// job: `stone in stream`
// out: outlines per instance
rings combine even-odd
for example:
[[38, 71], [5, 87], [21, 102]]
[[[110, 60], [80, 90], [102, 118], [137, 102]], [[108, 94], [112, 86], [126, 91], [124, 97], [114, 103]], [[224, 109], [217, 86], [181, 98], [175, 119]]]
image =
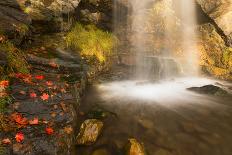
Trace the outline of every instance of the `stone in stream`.
[[91, 155], [110, 155], [110, 153], [105, 149], [98, 149], [94, 151]]
[[103, 122], [100, 121], [96, 119], [87, 119], [89, 120], [85, 120], [84, 123], [82, 123], [79, 134], [78, 133], [77, 140], [77, 144], [80, 145], [90, 145], [96, 142], [97, 139], [101, 132], [103, 126]]
[[146, 155], [146, 153], [145, 153], [143, 145], [139, 143], [136, 139], [129, 139], [129, 141], [125, 148], [125, 155]]
[[228, 95], [228, 92], [225, 90], [217, 86], [213, 85], [204, 85], [206, 86], [199, 87], [195, 87], [187, 88], [187, 90], [195, 92], [201, 94], [215, 95], [218, 96], [224, 96]]

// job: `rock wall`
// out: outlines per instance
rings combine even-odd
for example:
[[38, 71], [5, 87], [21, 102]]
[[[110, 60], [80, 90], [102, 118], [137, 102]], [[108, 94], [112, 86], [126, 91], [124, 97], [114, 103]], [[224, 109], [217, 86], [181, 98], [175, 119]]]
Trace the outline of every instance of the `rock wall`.
[[200, 5], [205, 13], [213, 20], [222, 31], [226, 37], [226, 41], [227, 45], [232, 46], [232, 8], [232, 0], [197, 0], [197, 1]]
[[77, 9], [76, 8], [77, 19], [78, 21], [83, 22], [89, 24], [94, 24], [104, 29], [112, 30], [113, 24], [113, 4], [114, 4], [112, 0], [81, 0], [81, 1]]
[[231, 80], [232, 78], [232, 34], [232, 0], [197, 0], [197, 3], [201, 6], [202, 11], [212, 20], [198, 26], [198, 33], [199, 31], [198, 38], [199, 38], [198, 47], [200, 53], [201, 59], [200, 64], [204, 72], [210, 75], [216, 76], [217, 78]]

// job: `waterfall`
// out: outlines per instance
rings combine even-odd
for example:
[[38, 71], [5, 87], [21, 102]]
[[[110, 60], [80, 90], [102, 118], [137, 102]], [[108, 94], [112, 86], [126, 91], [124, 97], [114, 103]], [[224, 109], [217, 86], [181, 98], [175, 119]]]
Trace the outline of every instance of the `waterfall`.
[[[173, 38], [172, 25], [177, 23], [176, 22], [173, 15], [175, 10], [173, 5], [174, 1], [172, 0], [161, 0], [163, 1], [155, 0], [114, 0], [114, 17], [115, 33], [120, 40], [120, 44], [117, 49], [118, 53], [124, 52], [130, 55], [127, 61], [134, 65], [135, 68], [132, 76], [138, 80], [147, 80], [156, 79], [160, 80], [165, 79], [170, 79], [184, 74], [187, 75], [197, 75], [198, 67], [197, 63], [196, 48], [196, 34], [193, 27], [196, 25], [196, 14], [193, 0], [178, 0], [178, 6], [181, 16], [180, 23], [181, 21], [183, 27], [179, 33], [181, 37]], [[173, 53], [175, 49], [171, 45], [177, 46], [174, 41], [175, 39], [179, 39], [181, 43], [182, 54], [182, 59], [175, 57]], [[162, 48], [155, 46], [155, 44], [159, 44]], [[156, 12], [160, 12], [158, 16]], [[158, 7], [155, 10], [154, 7]], [[160, 29], [162, 30], [155, 30]]]
[[184, 61], [182, 65], [184, 69], [185, 74], [189, 75], [190, 76], [197, 76], [198, 74], [199, 69], [198, 60], [198, 55], [196, 41], [196, 33], [195, 28], [197, 24], [196, 10], [195, 1], [193, 0], [180, 0], [180, 4], [181, 18], [183, 24], [182, 35], [182, 45], [184, 56]]

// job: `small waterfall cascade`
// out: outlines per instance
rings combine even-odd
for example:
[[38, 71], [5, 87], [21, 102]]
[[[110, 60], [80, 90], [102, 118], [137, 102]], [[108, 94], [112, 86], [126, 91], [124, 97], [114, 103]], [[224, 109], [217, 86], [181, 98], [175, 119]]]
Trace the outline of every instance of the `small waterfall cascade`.
[[[131, 65], [135, 66], [133, 72], [133, 77], [138, 80], [155, 80], [170, 79], [184, 74], [193, 76], [197, 75], [198, 67], [197, 63], [196, 48], [195, 40], [196, 36], [194, 29], [196, 22], [196, 15], [194, 1], [192, 0], [178, 0], [178, 8], [182, 19], [179, 20], [181, 29], [178, 34], [178, 37], [180, 44], [176, 44], [174, 39], [172, 37], [174, 32], [171, 32], [173, 28], [171, 23], [177, 23], [173, 18], [175, 8], [173, 0], [165, 0], [161, 1], [157, 0], [114, 0], [114, 19], [115, 33], [120, 41], [117, 51], [118, 53], [123, 52], [130, 55], [126, 61]], [[174, 56], [173, 52], [176, 47], [171, 47], [171, 43], [174, 46], [181, 46], [182, 52], [182, 60]]]

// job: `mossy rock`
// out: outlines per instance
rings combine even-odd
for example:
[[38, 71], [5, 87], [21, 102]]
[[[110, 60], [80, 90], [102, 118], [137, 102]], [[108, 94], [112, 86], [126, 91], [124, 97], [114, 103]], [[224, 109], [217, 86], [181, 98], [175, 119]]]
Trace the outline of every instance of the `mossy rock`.
[[90, 145], [96, 142], [96, 141], [100, 134], [103, 127], [103, 122], [100, 121], [96, 119], [87, 119], [89, 120], [85, 120], [84, 123], [83, 122], [80, 128], [80, 131], [77, 137], [77, 144], [80, 145]]

